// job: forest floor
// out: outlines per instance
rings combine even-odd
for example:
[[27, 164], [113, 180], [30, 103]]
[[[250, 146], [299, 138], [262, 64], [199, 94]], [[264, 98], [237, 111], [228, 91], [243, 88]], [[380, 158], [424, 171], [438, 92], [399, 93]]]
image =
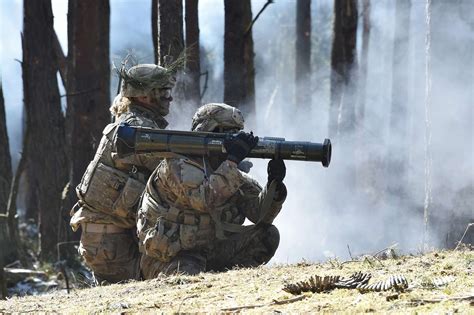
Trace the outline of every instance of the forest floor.
[[[334, 259], [321, 263], [310, 263], [305, 261], [290, 265], [263, 266], [251, 269], [236, 269], [221, 273], [203, 273], [197, 276], [171, 275], [148, 281], [136, 281], [120, 284], [72, 290], [69, 294], [64, 290], [59, 290], [38, 296], [14, 297], [0, 303], [0, 313], [20, 312], [89, 313], [103, 312], [108, 313], [139, 313], [222, 312], [226, 313], [239, 312], [247, 313], [330, 312], [358, 313], [365, 312], [402, 313], [450, 313], [459, 312], [465, 314], [474, 312], [474, 250], [465, 248], [457, 251], [439, 251], [417, 256], [375, 255], [362, 256], [353, 260], [344, 262]], [[356, 289], [337, 289], [320, 293], [304, 292], [297, 295], [293, 295], [282, 290], [285, 285], [305, 280], [314, 275], [337, 275], [347, 277], [359, 270], [373, 275], [369, 283], [386, 279], [393, 274], [406, 276], [409, 287], [403, 292], [391, 291], [363, 293]]]

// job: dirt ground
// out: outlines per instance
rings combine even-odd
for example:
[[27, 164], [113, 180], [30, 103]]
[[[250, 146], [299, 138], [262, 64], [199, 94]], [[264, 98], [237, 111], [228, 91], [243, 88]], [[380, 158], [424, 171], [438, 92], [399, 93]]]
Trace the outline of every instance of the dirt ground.
[[[324, 263], [309, 263], [304, 261], [298, 264], [233, 270], [223, 273], [205, 273], [195, 276], [173, 275], [152, 280], [73, 290], [69, 295], [63, 290], [39, 296], [17, 297], [4, 301], [0, 301], [0, 313], [20, 312], [97, 313], [139, 313], [222, 312], [226, 313], [239, 312], [246, 313], [333, 312], [356, 313], [367, 312], [400, 313], [474, 313], [474, 251], [467, 249], [455, 251], [438, 251], [419, 256], [404, 256], [385, 259], [381, 257], [367, 256], [346, 262], [331, 260]], [[409, 289], [404, 292], [393, 291], [362, 293], [355, 289], [336, 289], [329, 292], [317, 293], [305, 292], [298, 295], [293, 295], [282, 290], [285, 284], [305, 280], [314, 275], [333, 275], [348, 276], [357, 271], [372, 273], [371, 282], [386, 279], [393, 274], [404, 275], [409, 282]], [[435, 286], [432, 281], [449, 275], [452, 282]]]

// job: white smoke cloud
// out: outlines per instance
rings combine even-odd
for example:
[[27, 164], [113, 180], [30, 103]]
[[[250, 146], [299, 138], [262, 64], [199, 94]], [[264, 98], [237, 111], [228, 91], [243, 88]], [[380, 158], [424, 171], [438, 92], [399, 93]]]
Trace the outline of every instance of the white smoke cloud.
[[0, 18], [2, 21], [2, 28], [0, 29], [1, 47], [0, 61], [1, 67], [1, 75], [6, 109], [7, 129], [10, 141], [10, 150], [15, 162], [18, 157], [18, 152], [20, 151], [21, 135], [22, 97], [21, 65], [18, 61], [22, 59], [21, 40], [20, 36], [22, 19], [22, 11], [21, 0], [7, 2], [5, 1], [0, 4]]
[[[420, 250], [423, 237], [424, 165], [425, 107], [424, 103], [425, 23], [424, 1], [412, 1], [411, 18], [411, 51], [396, 66], [405, 70], [410, 98], [408, 105], [409, 137], [401, 145], [410, 153], [408, 195], [403, 205], [399, 203], [398, 198], [383, 195], [388, 183], [399, 179], [384, 177], [384, 160], [388, 151], [388, 144], [393, 138], [389, 133], [392, 87], [392, 61], [395, 18], [395, 2], [372, 2], [372, 24], [369, 53], [366, 117], [363, 133], [367, 159], [355, 160], [346, 152], [356, 152], [359, 143], [346, 143], [333, 139], [333, 158], [330, 168], [324, 169], [318, 164], [295, 162], [287, 162], [287, 183], [289, 194], [283, 210], [275, 222], [281, 233], [281, 243], [273, 262], [291, 262], [304, 258], [312, 260], [322, 258], [330, 252], [344, 258], [348, 257], [347, 244], [354, 254], [373, 252], [396, 242], [404, 252]], [[473, 158], [473, 94], [472, 17], [463, 10], [452, 9], [445, 12], [441, 21], [438, 15], [435, 21], [437, 31], [445, 34], [433, 34], [433, 67], [434, 97], [431, 107], [433, 171], [432, 179], [433, 202], [430, 208], [430, 246], [445, 246], [446, 233], [452, 211], [459, 215], [464, 211], [464, 218], [474, 218], [473, 208], [454, 209], [458, 190], [471, 186], [474, 177]], [[254, 35], [257, 69], [256, 85], [257, 91], [257, 112], [256, 125], [250, 127], [260, 135], [283, 136], [290, 140], [307, 140], [321, 143], [327, 134], [329, 100], [329, 68], [321, 64], [319, 69], [313, 65], [313, 80], [310, 86], [313, 92], [312, 106], [304, 106], [305, 112], [299, 111], [301, 104], [294, 104], [294, 63], [295, 3], [276, 1], [262, 16], [254, 27]], [[347, 182], [349, 173], [357, 163], [365, 162], [362, 167], [370, 170], [377, 168], [377, 177], [370, 195], [357, 190], [351, 190]], [[322, 32], [314, 26], [327, 10], [332, 11], [332, 1], [312, 3], [312, 32]], [[265, 182], [266, 161], [256, 161], [253, 171], [261, 182]], [[313, 54], [324, 54], [325, 50], [313, 40]], [[453, 45], [464, 43], [459, 50], [471, 51], [471, 55], [457, 53]], [[436, 63], [435, 57], [442, 57], [444, 61]], [[456, 71], [460, 76], [445, 76]], [[460, 235], [451, 237], [451, 241], [459, 239]], [[319, 34], [324, 40], [332, 40]]]

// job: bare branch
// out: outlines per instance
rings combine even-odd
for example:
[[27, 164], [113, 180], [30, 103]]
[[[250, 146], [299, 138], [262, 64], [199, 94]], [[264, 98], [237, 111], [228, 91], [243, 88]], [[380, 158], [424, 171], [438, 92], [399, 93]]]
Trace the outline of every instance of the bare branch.
[[250, 25], [247, 28], [244, 34], [244, 36], [247, 36], [250, 32], [251, 31], [254, 24], [266, 8], [266, 7], [275, 2], [272, 0], [267, 0], [267, 2], [265, 4], [252, 21]]
[[11, 241], [17, 249], [18, 257], [21, 262], [25, 267], [29, 265], [26, 259], [26, 254], [24, 249], [21, 243], [20, 238], [18, 233], [17, 210], [16, 201], [19, 188], [20, 179], [27, 166], [27, 153], [29, 133], [27, 126], [24, 131], [23, 142], [23, 151], [20, 158], [11, 186], [8, 202], [7, 208], [8, 226], [10, 239]]
[[246, 309], [250, 309], [268, 306], [277, 305], [281, 305], [295, 302], [300, 301], [306, 298], [306, 296], [305, 295], [301, 295], [296, 297], [288, 299], [282, 300], [273, 300], [271, 303], [263, 304], [247, 305], [235, 307], [226, 308], [222, 308], [221, 311], [227, 312], [238, 311]]
[[53, 47], [55, 56], [57, 63], [58, 68], [61, 78], [63, 84], [66, 89], [67, 86], [67, 69], [68, 71], [67, 62], [67, 58], [64, 53], [63, 51], [57, 35], [56, 32], [52, 32], [54, 33], [53, 43]]
[[207, 70], [206, 72], [200, 74], [201, 76], [204, 75], [205, 77], [205, 81], [204, 85], [203, 90], [201, 93], [200, 97], [201, 99], [203, 98], [208, 87], [208, 78], [209, 74]]
[[61, 98], [64, 97], [78, 96], [79, 95], [85, 94], [96, 91], [100, 90], [100, 87], [96, 87], [96, 88], [89, 89], [76, 92], [60, 95]]
[[457, 250], [462, 242], [467, 232], [471, 226], [474, 226], [474, 223], [469, 223], [467, 226], [467, 227], [461, 238], [456, 246], [454, 250]]

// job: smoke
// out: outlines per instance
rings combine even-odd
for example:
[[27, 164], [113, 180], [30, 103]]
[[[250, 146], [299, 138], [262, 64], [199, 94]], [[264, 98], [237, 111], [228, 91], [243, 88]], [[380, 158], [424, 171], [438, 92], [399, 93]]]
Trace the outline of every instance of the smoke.
[[[313, 260], [334, 255], [348, 259], [348, 245], [353, 254], [374, 252], [396, 242], [403, 252], [414, 252], [422, 249], [423, 227], [425, 121], [424, 87], [425, 47], [424, 36], [426, 32], [424, 2], [412, 0], [410, 38], [410, 48], [395, 67], [405, 70], [406, 81], [401, 83], [400, 90], [407, 88], [409, 93], [407, 139], [400, 139], [389, 132], [392, 95], [399, 91], [392, 91], [392, 64], [395, 27], [395, 1], [383, 2], [372, 1], [371, 20], [372, 24], [368, 62], [366, 122], [358, 127], [364, 138], [350, 142], [345, 139], [333, 139], [333, 159], [329, 169], [323, 169], [320, 164], [287, 161], [287, 184], [289, 195], [281, 213], [275, 222], [281, 233], [281, 243], [273, 262], [293, 262], [303, 258]], [[473, 197], [474, 160], [473, 143], [473, 17], [473, 4], [459, 1], [456, 6], [445, 0], [434, 7], [432, 43], [433, 48], [432, 59], [433, 101], [427, 110], [431, 113], [433, 166], [432, 173], [433, 200], [430, 210], [429, 246], [437, 247], [452, 246], [474, 215], [470, 201]], [[328, 133], [330, 54], [332, 15], [332, 1], [312, 2], [312, 67], [313, 77], [307, 88], [313, 92], [311, 105], [294, 103], [295, 9], [295, 3], [277, 2], [270, 6], [255, 24], [253, 31], [255, 45], [257, 109], [257, 116], [249, 119], [251, 128], [259, 135], [285, 137], [289, 140], [302, 140], [322, 142]], [[389, 142], [407, 151], [409, 158], [407, 196], [401, 197], [387, 194], [386, 187], [400, 179], [396, 177], [386, 178], [386, 162]], [[253, 174], [264, 184], [266, 177], [266, 161], [254, 161]], [[365, 177], [365, 182], [352, 189], [349, 176], [355, 169]], [[452, 236], [446, 234], [453, 229], [452, 217], [460, 218]], [[253, 14], [266, 1], [253, 1]], [[358, 40], [358, 55], [360, 56], [361, 31]], [[358, 95], [354, 94], [345, 95], [355, 101]]]
[[[333, 138], [333, 160], [327, 170], [318, 163], [286, 162], [288, 198], [275, 222], [280, 231], [280, 246], [272, 262], [277, 263], [295, 262], [301, 259], [316, 260], [329, 256], [348, 258], [348, 245], [353, 255], [374, 252], [396, 242], [404, 252], [413, 252], [421, 248], [423, 228], [425, 117], [424, 93], [425, 31], [424, 1], [412, 1], [410, 35], [410, 48], [397, 66], [406, 71], [409, 94], [407, 139], [398, 144], [408, 151], [408, 195], [403, 203], [385, 193], [388, 183], [399, 179], [385, 177], [385, 161], [390, 140], [389, 127], [392, 91], [392, 69], [395, 5], [394, 1], [372, 1], [371, 21], [372, 25], [369, 48], [365, 124], [358, 127], [363, 139], [351, 142]], [[432, 176], [433, 200], [431, 212], [430, 246], [448, 246], [461, 235], [452, 235], [450, 244], [445, 243], [449, 217], [474, 218], [472, 209], [474, 168], [473, 110], [474, 70], [474, 10], [472, 1], [444, 1], [435, 2], [433, 10], [432, 57], [433, 101], [429, 108], [431, 114], [433, 170]], [[260, 136], [275, 136], [293, 140], [321, 142], [328, 136], [330, 57], [332, 34], [332, 0], [312, 1], [312, 80], [306, 85], [312, 94], [312, 104], [295, 104], [295, 1], [276, 1], [265, 10], [253, 27], [256, 75], [256, 116], [247, 118], [247, 128]], [[7, 111], [8, 127], [13, 155], [19, 151], [22, 101], [21, 68], [14, 58], [21, 59], [21, 2], [1, 2], [2, 32], [2, 74]], [[151, 1], [111, 0], [111, 60], [117, 63], [130, 50], [139, 56], [140, 62], [153, 62], [150, 14]], [[222, 0], [200, 1], [199, 10], [202, 72], [209, 71], [208, 88], [202, 102], [223, 102], [223, 57], [224, 9]], [[184, 103], [169, 115], [170, 128], [189, 129], [193, 110]], [[64, 19], [67, 9], [63, 4], [58, 12], [59, 1], [53, 1], [56, 31], [67, 29]], [[266, 161], [254, 159], [251, 174], [264, 184], [266, 180]], [[365, 176], [365, 184], [351, 188], [348, 174], [355, 170]], [[254, 16], [266, 1], [251, 1]], [[357, 56], [360, 56], [361, 33], [359, 31]], [[117, 81], [113, 79], [111, 92], [115, 94]], [[60, 33], [60, 40], [64, 46], [66, 33]], [[356, 101], [356, 94], [346, 96]], [[201, 87], [205, 84], [202, 76]]]
[[20, 0], [15, 2], [1, 2], [0, 17], [2, 21], [2, 28], [0, 29], [1, 47], [0, 61], [1, 67], [1, 77], [6, 108], [7, 130], [9, 136], [10, 146], [10, 152], [12, 153], [13, 163], [15, 167], [18, 157], [18, 153], [21, 149], [21, 128], [22, 106], [22, 95], [21, 64], [17, 61], [22, 59], [20, 31], [22, 20], [22, 9]]

